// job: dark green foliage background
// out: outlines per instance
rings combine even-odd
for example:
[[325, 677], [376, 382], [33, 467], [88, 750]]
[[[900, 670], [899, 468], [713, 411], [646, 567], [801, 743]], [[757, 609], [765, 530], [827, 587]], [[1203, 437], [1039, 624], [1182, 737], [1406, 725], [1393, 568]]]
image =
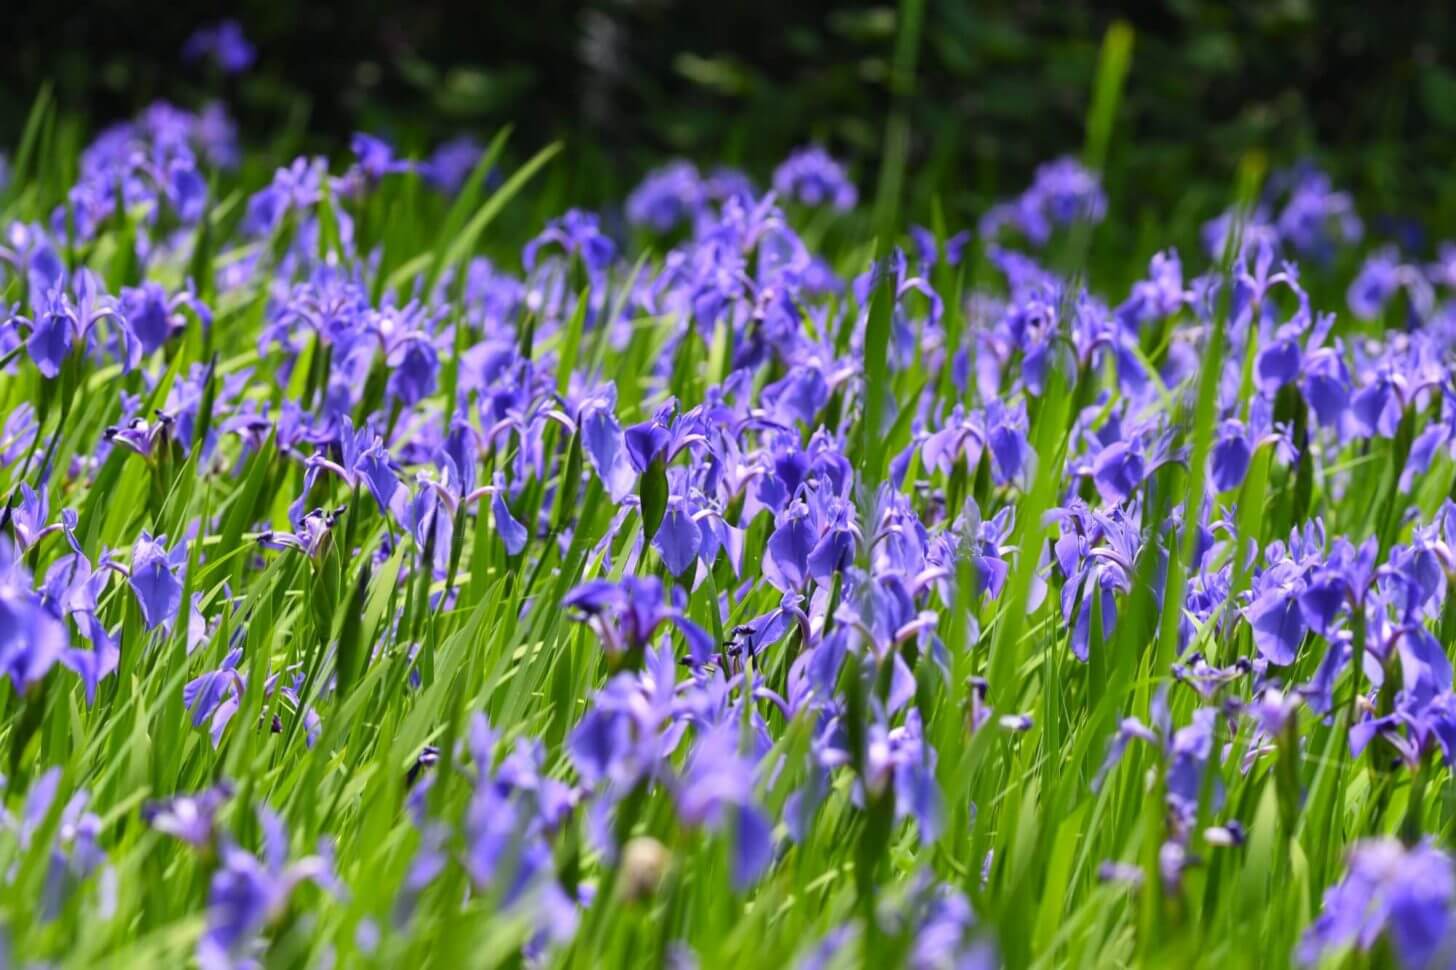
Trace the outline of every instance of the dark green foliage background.
[[[866, 191], [876, 167], [894, 25], [893, 6], [772, 0], [612, 0], [608, 2], [448, 3], [238, 4], [186, 7], [146, 0], [106, 0], [65, 9], [26, 0], [7, 9], [8, 56], [0, 60], [0, 126], [11, 143], [41, 82], [54, 81], [61, 105], [96, 124], [126, 116], [157, 96], [185, 101], [224, 92], [248, 132], [294, 132], [309, 147], [336, 153], [346, 133], [364, 127], [417, 149], [463, 130], [485, 135], [511, 120], [526, 146], [565, 136], [575, 169], [572, 199], [587, 204], [614, 199], [647, 167], [670, 155], [742, 164], [761, 179], [792, 146], [813, 137], [850, 160]], [[1081, 147], [1089, 86], [1100, 40], [1109, 22], [1123, 18], [1135, 29], [1136, 49], [1109, 162], [1109, 189], [1132, 226], [1151, 218], [1184, 234], [1183, 212], [1205, 213], [1227, 197], [1237, 160], [1253, 148], [1267, 153], [1271, 168], [1313, 155], [1359, 195], [1363, 211], [1418, 217], [1434, 232], [1456, 224], [1456, 13], [1449, 2], [1423, 0], [1391, 6], [1287, 0], [1228, 3], [980, 2], [930, 2], [911, 113], [910, 214], [923, 213], [939, 193], [952, 220], [969, 220], [992, 199], [1019, 190], [1035, 163]], [[261, 50], [260, 64], [244, 80], [223, 85], [179, 61], [178, 50], [196, 24], [227, 14], [238, 17]]]

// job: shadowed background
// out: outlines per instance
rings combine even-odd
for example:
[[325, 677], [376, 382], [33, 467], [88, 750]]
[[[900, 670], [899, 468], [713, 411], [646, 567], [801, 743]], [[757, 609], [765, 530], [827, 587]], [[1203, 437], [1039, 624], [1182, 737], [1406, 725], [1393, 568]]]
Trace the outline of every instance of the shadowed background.
[[[13, 145], [36, 90], [51, 80], [61, 105], [99, 126], [162, 96], [189, 105], [220, 94], [239, 118], [246, 139], [286, 138], [290, 149], [340, 153], [354, 129], [377, 132], [416, 152], [461, 131], [485, 137], [506, 121], [515, 124], [520, 150], [565, 137], [575, 198], [591, 203], [618, 198], [645, 169], [671, 156], [741, 165], [760, 179], [795, 145], [814, 139], [848, 161], [862, 188], [871, 185], [887, 101], [886, 75], [895, 26], [894, 7], [797, 0], [737, 0], [729, 5], [680, 0], [540, 1], [528, 5], [461, 3], [239, 4], [187, 9], [148, 0], [110, 0], [67, 12], [25, 1], [7, 11], [11, 50], [0, 62], [0, 130]], [[1239, 157], [1261, 149], [1274, 167], [1312, 156], [1358, 196], [1365, 211], [1418, 216], [1429, 226], [1456, 226], [1456, 69], [1456, 18], [1449, 3], [1421, 0], [1387, 13], [1358, 4], [1283, 0], [1226, 4], [1192, 0], [1126, 5], [1092, 2], [932, 2], [928, 4], [912, 113], [911, 212], [939, 195], [951, 217], [969, 218], [993, 199], [1020, 190], [1037, 162], [1078, 149], [1100, 38], [1119, 16], [1136, 30], [1133, 62], [1106, 172], [1109, 190], [1129, 217], [1177, 221], [1179, 209], [1205, 214], [1225, 202]], [[258, 48], [258, 64], [241, 79], [223, 79], [182, 61], [178, 51], [198, 23], [235, 16]]]

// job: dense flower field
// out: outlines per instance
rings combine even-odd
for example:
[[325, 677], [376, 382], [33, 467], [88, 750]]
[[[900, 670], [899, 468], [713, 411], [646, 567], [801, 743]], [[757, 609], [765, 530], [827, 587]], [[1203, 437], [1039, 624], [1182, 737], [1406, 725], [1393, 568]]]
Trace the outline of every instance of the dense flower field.
[[[344, 164], [299, 157], [258, 185], [225, 110], [155, 106], [64, 158], [43, 98], [9, 166], [0, 257], [0, 772], [0, 965], [240, 965], [1103, 966], [1453, 965], [1456, 714], [1449, 649], [1456, 640], [1456, 245], [1432, 265], [1370, 243], [1351, 199], [1307, 167], [1247, 184], [1205, 228], [1203, 252], [1159, 251], [1135, 285], [1106, 293], [1083, 271], [1097, 224], [1117, 212], [1092, 164], [1064, 158], [970, 228], [936, 225], [877, 235], [848, 172], [817, 146], [793, 154], [762, 184], [743, 172], [670, 163], [607, 214], [559, 208], [543, 185], [556, 147], [507, 167], [505, 142], [450, 141], [421, 161], [361, 134]], [[223, 27], [188, 48], [240, 70], [253, 52]]]

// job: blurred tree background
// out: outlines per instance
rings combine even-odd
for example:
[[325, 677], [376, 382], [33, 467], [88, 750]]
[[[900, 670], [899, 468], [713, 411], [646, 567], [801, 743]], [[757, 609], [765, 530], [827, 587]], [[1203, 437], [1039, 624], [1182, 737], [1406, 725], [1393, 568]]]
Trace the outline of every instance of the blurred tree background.
[[[289, 149], [341, 153], [351, 131], [368, 129], [416, 152], [463, 131], [483, 138], [508, 121], [522, 152], [556, 137], [568, 140], [573, 197], [592, 203], [619, 198], [646, 169], [672, 156], [740, 165], [762, 181], [789, 149], [812, 139], [848, 161], [862, 188], [870, 188], [888, 99], [885, 77], [896, 24], [894, 7], [813, 0], [740, 0], [716, 5], [694, 0], [538, 0], [531, 4], [245, 2], [189, 8], [147, 0], [102, 0], [66, 11], [24, 0], [6, 11], [10, 50], [0, 62], [0, 127], [11, 144], [41, 83], [53, 81], [60, 104], [96, 127], [162, 97], [188, 105], [223, 96], [249, 139], [286, 138]], [[1119, 5], [1091, 0], [929, 0], [912, 114], [912, 216], [938, 195], [953, 223], [967, 223], [992, 200], [1023, 188], [1037, 162], [1080, 149], [1088, 93], [1103, 32], [1117, 18], [1135, 28], [1135, 52], [1107, 170], [1115, 208], [1132, 220], [1175, 221], [1222, 206], [1241, 155], [1261, 149], [1273, 167], [1312, 157], [1358, 196], [1362, 209], [1456, 228], [1456, 7], [1447, 0], [1412, 0], [1394, 7], [1298, 0], [1182, 1]], [[178, 52], [194, 27], [226, 16], [238, 18], [259, 54], [252, 72], [226, 80], [183, 62]]]

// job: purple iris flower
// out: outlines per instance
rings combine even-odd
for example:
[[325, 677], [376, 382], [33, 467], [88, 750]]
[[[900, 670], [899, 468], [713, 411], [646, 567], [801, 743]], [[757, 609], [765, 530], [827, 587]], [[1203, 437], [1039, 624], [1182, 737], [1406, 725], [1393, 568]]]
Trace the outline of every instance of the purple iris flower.
[[1287, 201], [1277, 220], [1278, 234], [1297, 251], [1321, 262], [1330, 260], [1337, 244], [1357, 242], [1363, 235], [1364, 228], [1354, 209], [1354, 201], [1348, 193], [1335, 190], [1329, 176], [1308, 164], [1302, 164], [1283, 174], [1283, 182], [1292, 183]]
[[64, 623], [45, 606], [32, 587], [30, 575], [6, 537], [0, 535], [0, 673], [8, 675], [15, 690], [23, 693], [40, 680], [63, 655], [69, 644], [69, 635]]
[[358, 160], [358, 164], [364, 175], [371, 182], [378, 181], [387, 175], [407, 172], [413, 167], [409, 161], [397, 158], [393, 145], [376, 136], [361, 132], [357, 132], [351, 137], [350, 148]]
[[778, 526], [768, 540], [764, 558], [765, 578], [784, 592], [796, 591], [802, 588], [809, 577], [809, 558], [819, 541], [819, 533], [808, 505], [801, 501], [794, 503], [785, 511]]
[[910, 366], [917, 354], [917, 327], [910, 314], [911, 295], [922, 297], [927, 308], [922, 327], [937, 328], [944, 313], [944, 301], [925, 278], [912, 275], [904, 252], [897, 248], [884, 260], [878, 260], [853, 280], [852, 291], [859, 306], [859, 332], [867, 325], [873, 291], [886, 276], [893, 282], [894, 305], [891, 321], [891, 362], [898, 370]]
[[730, 721], [712, 728], [693, 745], [677, 794], [678, 815], [687, 825], [701, 825], [715, 830], [726, 828], [732, 832], [731, 876], [735, 889], [745, 890], [755, 883], [773, 860], [773, 823], [758, 805], [754, 794], [756, 767], [754, 761], [741, 751], [739, 724]]
[[1359, 320], [1372, 320], [1378, 317], [1401, 285], [1401, 268], [1394, 250], [1381, 250], [1369, 256], [1348, 288], [1347, 301], [1351, 311]]
[[1141, 484], [1146, 473], [1146, 464], [1140, 443], [1136, 439], [1115, 441], [1101, 450], [1093, 461], [1091, 470], [1094, 485], [1102, 499], [1109, 504], [1118, 504], [1126, 500]]
[[973, 498], [968, 498], [965, 512], [955, 525], [964, 545], [963, 551], [975, 571], [977, 592], [987, 594], [993, 599], [999, 598], [1010, 569], [1003, 547], [1012, 530], [1013, 525], [1014, 507], [1008, 506], [1001, 509], [989, 520], [982, 520], [979, 509]]
[[451, 468], [448, 456], [441, 456], [445, 459], [436, 464], [444, 472], [439, 480], [423, 474], [417, 477], [418, 486], [413, 497], [403, 505], [402, 523], [407, 528], [422, 558], [427, 550], [433, 548], [434, 561], [428, 566], [442, 577], [448, 567], [454, 535], [454, 522], [458, 505], [458, 488], [455, 474]]
[[1416, 480], [1430, 469], [1432, 461], [1438, 453], [1444, 451], [1449, 454], [1451, 449], [1452, 429], [1447, 423], [1437, 423], [1428, 426], [1418, 434], [1412, 444], [1408, 459], [1399, 479], [1398, 488], [1402, 494], [1409, 494]]
[[205, 179], [192, 162], [178, 159], [168, 164], [165, 176], [164, 193], [173, 210], [184, 225], [194, 225], [202, 216], [206, 206], [208, 185]]
[[30, 280], [32, 289], [44, 292], [60, 284], [65, 276], [66, 268], [46, 232], [41, 226], [17, 221], [11, 223], [0, 246], [0, 263], [4, 263], [8, 271]]
[[[210, 720], [209, 732], [214, 748], [220, 745], [223, 733], [240, 707], [247, 685], [246, 678], [238, 669], [242, 659], [242, 647], [235, 647], [227, 655], [218, 669], [206, 672], [188, 682], [183, 688], [183, 703], [191, 715], [191, 722], [195, 728]], [[313, 708], [304, 709], [298, 692], [303, 674], [297, 671], [291, 686], [280, 686], [282, 673], [271, 674], [263, 684], [263, 696], [270, 699], [277, 693], [282, 703], [269, 728], [275, 734], [283, 731], [282, 714], [303, 717], [306, 743], [312, 746], [321, 731], [321, 719]]]
[[220, 743], [222, 733], [241, 702], [244, 684], [242, 674], [237, 670], [242, 658], [242, 648], [234, 648], [225, 657], [220, 668], [204, 673], [185, 684], [183, 690], [183, 705], [191, 714], [191, 721], [194, 727], [198, 727], [211, 718], [211, 731], [214, 747]]
[[41, 591], [45, 605], [50, 612], [73, 621], [82, 641], [90, 643], [90, 648], [67, 647], [60, 656], [60, 662], [79, 676], [84, 686], [88, 705], [94, 703], [99, 682], [116, 670], [120, 654], [117, 634], [107, 630], [97, 614], [98, 602], [114, 572], [126, 572], [110, 561], [109, 553], [103, 553], [99, 566], [93, 569], [90, 560], [79, 551], [79, 544], [74, 535], [75, 513], [68, 510], [63, 515], [62, 527], [73, 550], [53, 561], [48, 570]]
[[120, 654], [118, 633], [108, 631], [93, 610], [78, 611], [71, 614], [83, 636], [91, 645], [90, 649], [70, 648], [61, 655], [61, 662], [81, 679], [88, 704], [94, 704], [100, 681], [114, 673], [118, 667]]
[[12, 316], [8, 324], [28, 328], [27, 349], [39, 372], [48, 379], [57, 378], [63, 364], [77, 346], [87, 346], [98, 326], [106, 321], [115, 329], [115, 350], [124, 370], [129, 371], [139, 364], [142, 350], [141, 344], [131, 330], [116, 300], [105, 293], [101, 280], [88, 270], [77, 272], [73, 285], [74, 299], [58, 286], [39, 295], [33, 317]]
[[1260, 393], [1268, 397], [1273, 397], [1281, 387], [1294, 381], [1299, 377], [1302, 363], [1302, 351], [1298, 338], [1302, 330], [1297, 324], [1281, 328], [1270, 343], [1259, 350], [1255, 363], [1254, 379]]
[[172, 440], [173, 419], [164, 412], [158, 411], [154, 420], [150, 421], [136, 415], [123, 424], [106, 427], [103, 432], [103, 440], [124, 446], [150, 461], [156, 455], [166, 453], [166, 442]]
[[940, 429], [927, 436], [921, 446], [921, 458], [926, 467], [948, 473], [952, 470], [957, 460], [963, 458], [969, 470], [974, 471], [987, 444], [988, 434], [983, 413], [968, 412], [958, 403]]
[[187, 309], [197, 314], [204, 326], [211, 324], [211, 312], [189, 291], [185, 290], [169, 297], [166, 291], [156, 282], [145, 282], [139, 287], [122, 289], [119, 311], [127, 322], [132, 332], [140, 342], [143, 355], [148, 355], [161, 347], [173, 336], [185, 328], [187, 319], [181, 310]]
[[[328, 163], [322, 158], [298, 157], [289, 165], [278, 168], [270, 184], [257, 192], [249, 199], [243, 223], [243, 232], [253, 236], [264, 236], [276, 230], [289, 211], [309, 212], [321, 201], [324, 182], [328, 177]], [[342, 236], [346, 231], [342, 212], [338, 212], [335, 217], [340, 219], [340, 231]]]
[[[636, 476], [634, 461], [629, 452], [623, 431], [615, 413], [617, 392], [614, 384], [609, 383], [580, 403], [576, 418], [585, 455], [613, 501], [618, 504], [631, 492]], [[644, 452], [651, 453], [655, 447], [653, 433], [649, 432]], [[639, 453], [637, 459], [647, 456]]]
[[[1134, 717], [1125, 718], [1114, 737], [1105, 760], [1093, 781], [1094, 790], [1098, 789], [1134, 739], [1156, 746], [1161, 744], [1166, 766], [1165, 780], [1168, 806], [1174, 812], [1180, 826], [1186, 830], [1196, 819], [1208, 762], [1215, 752], [1215, 733], [1220, 712], [1216, 707], [1196, 708], [1189, 724], [1174, 731], [1169, 722], [1165, 691], [1160, 691], [1153, 700], [1154, 728], [1150, 728]], [[1223, 796], [1216, 777], [1212, 798], [1215, 809]]]
[[651, 419], [629, 427], [624, 431], [624, 443], [633, 468], [639, 473], [644, 472], [660, 455], [670, 458], [669, 447], [673, 442], [672, 421], [677, 409], [676, 401], [670, 400], [659, 407]]
[[[529, 901], [541, 945], [569, 938], [578, 922], [575, 905], [556, 881], [548, 835], [559, 826], [575, 802], [575, 793], [561, 782], [543, 775], [541, 768], [544, 753], [540, 745], [522, 740], [493, 772], [491, 763], [497, 736], [481, 714], [472, 718], [468, 744], [476, 769], [476, 784], [464, 818], [465, 855], [463, 864], [476, 888], [500, 892], [502, 905], [508, 909]], [[412, 894], [418, 891], [418, 879], [427, 876], [434, 865], [427, 856], [412, 877]]]
[[1019, 403], [1013, 408], [1006, 407], [998, 400], [992, 400], [986, 405], [987, 442], [993, 459], [992, 466], [993, 480], [998, 485], [1018, 484], [1023, 485], [1034, 470], [1036, 455], [1027, 438], [1027, 418], [1024, 403]]
[[[809, 573], [817, 582], [828, 583], [834, 574], [846, 571], [855, 561], [862, 538], [860, 530], [854, 518], [855, 510], [851, 502], [826, 492], [821, 488], [807, 494], [816, 507], [816, 516], [821, 531], [818, 540], [810, 552], [806, 563]], [[889, 545], [896, 550], [901, 549], [898, 542]], [[903, 530], [896, 537], [904, 537]]]
[[1036, 171], [1028, 195], [1036, 199], [1040, 207], [1054, 223], [1067, 224], [1077, 220], [1100, 221], [1106, 211], [1106, 198], [1101, 187], [1098, 175], [1073, 158], [1068, 157], [1040, 165]]
[[1338, 427], [1350, 404], [1353, 383], [1343, 357], [1341, 345], [1337, 341], [1334, 347], [1315, 349], [1305, 357], [1301, 390], [1304, 398], [1312, 409], [1319, 424], [1324, 427]]
[[656, 775], [682, 738], [687, 724], [676, 717], [678, 694], [678, 664], [670, 648], [664, 643], [660, 649], [647, 649], [642, 672], [623, 671], [613, 676], [597, 694], [593, 703], [568, 737], [566, 747], [571, 763], [585, 785], [619, 790], [630, 786], [645, 775]]
[[1382, 367], [1366, 379], [1363, 385], [1355, 392], [1350, 401], [1350, 415], [1355, 427], [1363, 437], [1393, 438], [1406, 408], [1406, 394], [1407, 382], [1404, 376], [1387, 367]]
[[188, 38], [183, 48], [183, 57], [192, 62], [209, 57], [225, 74], [237, 74], [247, 71], [253, 64], [256, 58], [256, 49], [244, 34], [241, 24], [235, 19], [225, 19], [215, 24], [199, 28]]
[[453, 196], [459, 191], [480, 162], [484, 151], [480, 143], [466, 134], [440, 144], [428, 158], [417, 167], [426, 182], [445, 195]]
[[1213, 735], [1220, 715], [1216, 708], [1197, 708], [1189, 725], [1173, 732], [1168, 748], [1168, 804], [1186, 821], [1193, 821], [1198, 815], [1198, 798], [1203, 790], [1203, 783], [1209, 756], [1213, 756]]
[[1278, 271], [1274, 269], [1277, 241], [1272, 235], [1260, 233], [1246, 236], [1243, 248], [1234, 265], [1235, 282], [1230, 308], [1231, 318], [1241, 324], [1255, 321], [1255, 313], [1264, 314], [1268, 295], [1277, 285], [1289, 289], [1302, 303], [1304, 294], [1298, 283], [1297, 270], [1286, 261]]
[[[904, 957], [904, 965], [912, 970], [939, 970], [944, 967], [962, 970], [993, 970], [1002, 965], [990, 935], [976, 926], [973, 911], [962, 892], [950, 886], [938, 883], [922, 872], [915, 877], [908, 890], [896, 903], [895, 911], [883, 910], [879, 918], [896, 927], [901, 927], [912, 947]], [[846, 955], [854, 951], [853, 925], [842, 925], [827, 934], [799, 957], [794, 964], [795, 970], [825, 970], [847, 964]], [[991, 856], [988, 852], [982, 871], [982, 886], [988, 877]]]
[[679, 576], [686, 572], [697, 558], [703, 543], [703, 533], [683, 498], [674, 496], [669, 499], [663, 520], [657, 533], [653, 539], [653, 545], [672, 575]]
[[261, 931], [281, 914], [295, 888], [307, 880], [338, 896], [343, 892], [334, 875], [330, 852], [325, 844], [319, 853], [289, 863], [288, 835], [282, 819], [264, 805], [258, 808], [258, 821], [263, 833], [263, 852], [261, 858], [237, 846], [228, 844], [222, 851], [222, 865], [211, 878], [206, 927], [198, 943], [197, 960], [203, 968], [233, 967], [250, 958]]
[[373, 442], [356, 456], [352, 466], [372, 494], [382, 514], [389, 514], [393, 508], [396, 494], [401, 487], [399, 479], [400, 468], [398, 463], [384, 446], [382, 437], [375, 436]]
[[494, 478], [491, 507], [493, 520], [497, 532], [510, 555], [518, 555], [525, 547], [529, 538], [529, 530], [514, 517], [506, 501], [508, 492], [503, 473], [497, 472]]
[[765, 387], [760, 396], [762, 403], [771, 410], [776, 419], [786, 424], [793, 420], [813, 428], [815, 417], [829, 401], [831, 389], [823, 369], [811, 361], [795, 368], [783, 378]]
[[902, 725], [890, 729], [879, 716], [869, 729], [866, 742], [864, 783], [871, 794], [877, 795], [893, 783], [897, 816], [914, 818], [923, 844], [934, 843], [943, 827], [943, 809], [941, 793], [935, 777], [936, 753], [924, 736], [919, 711], [911, 707]]
[[1243, 679], [1255, 669], [1253, 663], [1246, 658], [1239, 658], [1232, 664], [1226, 667], [1212, 666], [1201, 653], [1193, 653], [1184, 662], [1172, 664], [1171, 672], [1176, 681], [1189, 685], [1205, 700], [1213, 700], [1225, 686]]
[[[685, 615], [680, 602], [666, 603], [662, 582], [657, 578], [628, 576], [617, 582], [595, 579], [577, 587], [564, 598], [562, 605], [578, 611], [595, 626], [603, 638], [603, 645], [609, 655], [620, 656], [645, 649], [653, 642], [657, 632], [665, 622], [677, 627], [688, 643], [691, 663], [700, 666], [710, 661], [716, 651], [710, 635]], [[682, 597], [681, 588], [674, 587], [674, 598]]]
[[711, 171], [704, 180], [704, 187], [707, 197], [718, 202], [725, 202], [735, 198], [746, 199], [751, 202], [758, 194], [752, 179], [745, 172], [726, 166], [719, 166]]
[[911, 238], [916, 258], [922, 267], [931, 267], [938, 261], [939, 251], [935, 234], [929, 229], [920, 225], [911, 225], [908, 231]]
[[277, 549], [292, 549], [316, 560], [328, 548], [327, 544], [332, 534], [332, 530], [344, 508], [332, 510], [318, 508], [299, 516], [295, 532], [267, 530], [258, 534], [258, 542], [265, 547]]
[[859, 194], [842, 166], [816, 145], [795, 150], [775, 171], [772, 179], [774, 190], [781, 198], [796, 201], [806, 206], [815, 207], [827, 205], [842, 211], [853, 209]]
[[1221, 492], [1233, 490], [1242, 484], [1250, 463], [1252, 452], [1248, 434], [1243, 424], [1235, 419], [1227, 419], [1221, 423], [1216, 440], [1210, 454], [1210, 476], [1216, 490]]
[[706, 197], [706, 191], [696, 168], [689, 162], [678, 160], [649, 173], [626, 200], [626, 218], [635, 225], [645, 226], [660, 234], [670, 232], [685, 220], [691, 221], [698, 213]]
[[133, 548], [129, 573], [129, 581], [141, 608], [147, 629], [153, 629], [176, 618], [181, 603], [182, 583], [179, 577], [187, 562], [188, 554], [186, 541], [179, 542], [168, 552], [165, 536], [152, 537], [149, 532], [143, 531]]
[[958, 970], [994, 970], [1002, 965], [993, 942], [984, 930], [978, 932], [970, 903], [960, 891], [945, 885], [936, 885], [925, 879], [924, 887], [913, 894], [912, 900], [918, 911], [918, 926], [913, 935], [914, 941], [907, 963], [910, 970], [931, 970], [952, 966]]
[[599, 218], [594, 214], [573, 208], [559, 218], [551, 221], [543, 231], [526, 244], [522, 252], [522, 263], [528, 272], [535, 267], [539, 251], [543, 246], [554, 245], [561, 247], [569, 256], [574, 255], [580, 258], [596, 289], [605, 281], [605, 274], [616, 254], [616, 244], [601, 231]]
[[[933, 267], [941, 257], [941, 249], [933, 232], [923, 226], [913, 225], [908, 229], [915, 247], [918, 260], [923, 267]], [[958, 266], [963, 258], [964, 252], [972, 237], [970, 230], [963, 230], [952, 235], [945, 240], [944, 254], [946, 265], [953, 267]]]
[[[346, 416], [331, 439], [320, 443], [323, 447], [305, 460], [305, 473], [302, 495], [289, 509], [290, 518], [302, 526], [304, 504], [319, 473], [326, 471], [338, 476], [350, 489], [367, 486], [383, 514], [398, 513], [398, 505], [402, 497], [399, 464], [386, 447], [382, 438], [366, 425], [356, 430]], [[327, 520], [316, 525], [332, 526], [331, 517]], [[319, 531], [315, 527], [310, 537], [317, 537]], [[337, 460], [330, 456], [330, 450], [336, 454]], [[298, 533], [303, 536], [304, 530], [301, 526]]]
[[414, 406], [435, 392], [440, 367], [439, 356], [432, 339], [423, 333], [414, 333], [406, 335], [393, 343], [388, 359], [391, 371], [387, 387], [391, 395], [397, 398], [406, 406]]
[[1257, 577], [1251, 592], [1252, 600], [1243, 612], [1251, 628], [1255, 644], [1261, 655], [1271, 662], [1282, 666], [1293, 663], [1307, 630], [1300, 599], [1305, 587], [1302, 571], [1291, 561], [1276, 563]]
[[44, 486], [38, 494], [28, 483], [22, 482], [19, 487], [20, 503], [10, 508], [10, 521], [22, 552], [28, 550], [46, 536], [61, 529], [61, 524], [49, 524], [49, 508], [48, 491]]
[[1328, 953], [1351, 945], [1368, 952], [1383, 935], [1389, 939], [1401, 967], [1420, 968], [1435, 966], [1437, 955], [1451, 953], [1453, 897], [1456, 887], [1450, 856], [1427, 841], [1408, 848], [1393, 838], [1381, 837], [1359, 842], [1351, 851], [1345, 878], [1325, 892], [1321, 914], [1300, 939], [1297, 955], [1301, 963], [1312, 966]]
[[479, 436], [467, 419], [457, 415], [452, 421], [442, 449], [457, 474], [461, 491], [467, 496], [475, 490], [480, 459]]
[[1176, 250], [1171, 249], [1153, 255], [1149, 269], [1149, 278], [1134, 284], [1128, 299], [1118, 307], [1115, 314], [1118, 321], [1125, 329], [1134, 334], [1138, 333], [1144, 323], [1167, 318], [1192, 301], [1192, 294], [1184, 286], [1181, 262]]
[[1053, 545], [1058, 566], [1067, 578], [1060, 595], [1063, 619], [1073, 623], [1071, 645], [1074, 655], [1085, 662], [1088, 658], [1091, 642], [1093, 603], [1101, 613], [1102, 639], [1112, 635], [1117, 615], [1117, 592], [1129, 592], [1142, 541], [1136, 523], [1120, 510], [1107, 514], [1092, 512], [1078, 501], [1063, 509], [1052, 510], [1051, 516], [1061, 522], [1061, 536]]
[[233, 787], [230, 782], [223, 781], [194, 795], [180, 794], [167, 799], [146, 802], [141, 811], [142, 819], [155, 830], [174, 837], [197, 848], [206, 848], [212, 846], [217, 812], [233, 795]]
[[[82, 881], [106, 863], [106, 857], [100, 846], [101, 819], [87, 809], [90, 797], [86, 789], [77, 789], [61, 809], [42, 888], [40, 914], [42, 921], [49, 922], [57, 918], [66, 902]], [[41, 774], [33, 783], [25, 798], [21, 816], [16, 826], [3, 811], [0, 818], [9, 827], [13, 825], [22, 851], [31, 848], [37, 834], [50, 816], [60, 788], [62, 770], [54, 766]], [[103, 898], [98, 910], [102, 918], [107, 918], [112, 905]]]
[[978, 225], [978, 233], [983, 239], [994, 240], [1004, 226], [1012, 226], [1034, 244], [1043, 245], [1049, 240], [1054, 228], [1085, 220], [1091, 222], [1101, 221], [1106, 209], [1106, 198], [1097, 175], [1072, 158], [1066, 157], [1039, 166], [1034, 175], [1033, 182], [1019, 197], [994, 206], [983, 215]]

